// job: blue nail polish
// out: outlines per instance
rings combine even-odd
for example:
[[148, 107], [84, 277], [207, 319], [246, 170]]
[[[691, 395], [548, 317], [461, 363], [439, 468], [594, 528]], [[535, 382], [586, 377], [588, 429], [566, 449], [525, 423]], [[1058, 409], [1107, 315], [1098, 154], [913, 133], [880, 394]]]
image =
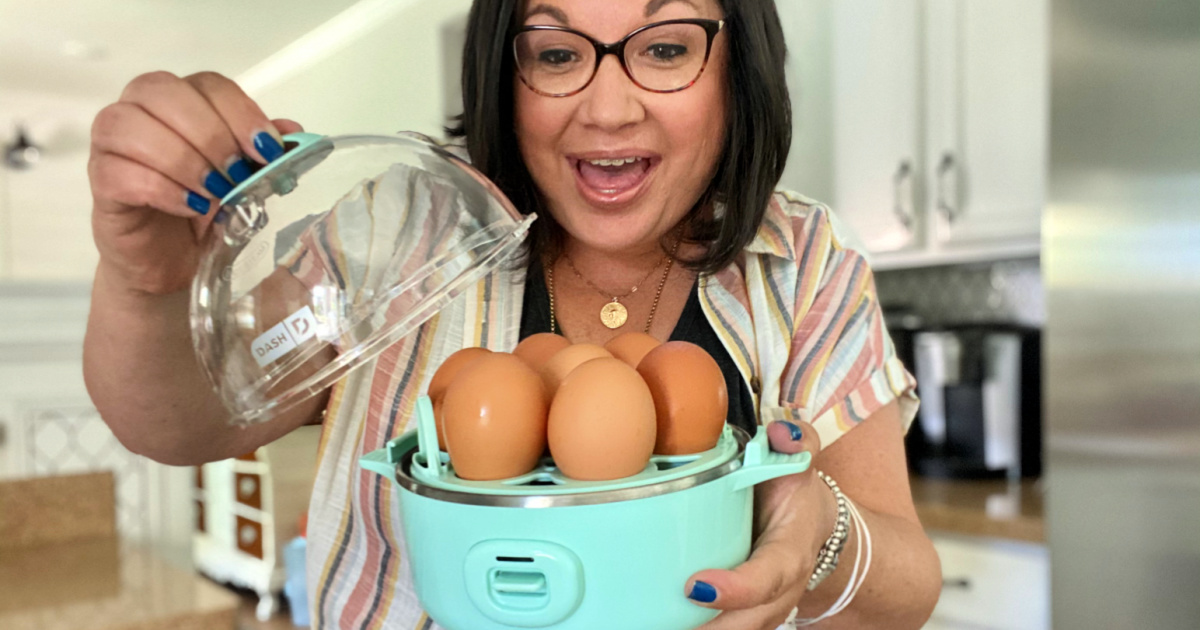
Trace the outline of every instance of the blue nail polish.
[[219, 199], [224, 197], [234, 188], [216, 169], [209, 172], [204, 181], [204, 185], [207, 190]]
[[264, 131], [256, 135], [254, 139], [254, 145], [260, 154], [267, 162], [271, 162], [282, 156], [284, 152], [282, 147], [276, 139], [270, 134]]
[[202, 215], [206, 215], [209, 210], [210, 204], [208, 199], [192, 191], [187, 191], [187, 205], [197, 212]]
[[228, 174], [235, 184], [240, 184], [250, 177], [252, 173], [252, 168], [249, 162], [242, 157], [233, 161], [227, 169]]
[[717, 597], [717, 592], [715, 588], [706, 582], [700, 581], [696, 581], [688, 597], [695, 601], [703, 603], [713, 603]]
[[781, 421], [788, 429], [790, 433], [791, 439], [794, 441], [798, 441], [802, 439], [803, 435], [800, 427], [793, 423], [786, 421]]

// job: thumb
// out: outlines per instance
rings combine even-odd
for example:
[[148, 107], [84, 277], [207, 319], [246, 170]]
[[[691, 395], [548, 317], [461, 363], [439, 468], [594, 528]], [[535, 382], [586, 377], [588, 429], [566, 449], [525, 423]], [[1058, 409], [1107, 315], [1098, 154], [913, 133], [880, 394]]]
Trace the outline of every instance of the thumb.
[[703, 606], [723, 610], [739, 610], [752, 608], [766, 604], [783, 597], [791, 589], [804, 582], [802, 553], [798, 546], [779, 531], [771, 532], [765, 532], [749, 559], [732, 570], [710, 569], [693, 574], [685, 586], [685, 593], [695, 602]]
[[779, 453], [792, 454], [808, 451], [815, 455], [821, 451], [821, 443], [816, 431], [810, 423], [798, 420], [782, 420], [771, 422], [766, 428], [771, 450]]

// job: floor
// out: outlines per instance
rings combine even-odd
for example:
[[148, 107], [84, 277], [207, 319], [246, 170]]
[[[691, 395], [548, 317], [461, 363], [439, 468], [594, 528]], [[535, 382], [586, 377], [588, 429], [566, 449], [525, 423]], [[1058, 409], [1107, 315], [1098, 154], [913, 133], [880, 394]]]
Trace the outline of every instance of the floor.
[[258, 600], [257, 595], [249, 591], [238, 590], [237, 593], [241, 599], [237, 617], [237, 630], [294, 630], [298, 627], [292, 624], [290, 612], [287, 607], [286, 598], [284, 598], [281, 609], [269, 620], [265, 622], [259, 622], [255, 616], [255, 608]]

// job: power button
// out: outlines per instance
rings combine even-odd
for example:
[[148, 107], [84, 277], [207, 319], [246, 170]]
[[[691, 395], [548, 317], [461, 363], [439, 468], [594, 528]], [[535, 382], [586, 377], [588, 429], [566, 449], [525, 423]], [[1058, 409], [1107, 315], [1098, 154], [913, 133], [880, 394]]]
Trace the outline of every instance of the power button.
[[483, 615], [499, 623], [517, 627], [536, 628], [554, 625], [568, 618], [579, 607], [584, 591], [584, 578], [582, 566], [575, 554], [560, 545], [543, 541], [494, 540], [478, 543], [468, 552], [464, 566], [468, 594], [472, 602]]

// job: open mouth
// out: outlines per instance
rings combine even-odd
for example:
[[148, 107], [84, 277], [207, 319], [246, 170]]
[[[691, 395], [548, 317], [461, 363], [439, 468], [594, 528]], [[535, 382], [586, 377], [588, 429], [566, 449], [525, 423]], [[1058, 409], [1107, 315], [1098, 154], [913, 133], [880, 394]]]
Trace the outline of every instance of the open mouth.
[[607, 158], [574, 159], [578, 182], [586, 195], [602, 197], [609, 201], [636, 190], [646, 178], [658, 160], [647, 156], [620, 156]]

